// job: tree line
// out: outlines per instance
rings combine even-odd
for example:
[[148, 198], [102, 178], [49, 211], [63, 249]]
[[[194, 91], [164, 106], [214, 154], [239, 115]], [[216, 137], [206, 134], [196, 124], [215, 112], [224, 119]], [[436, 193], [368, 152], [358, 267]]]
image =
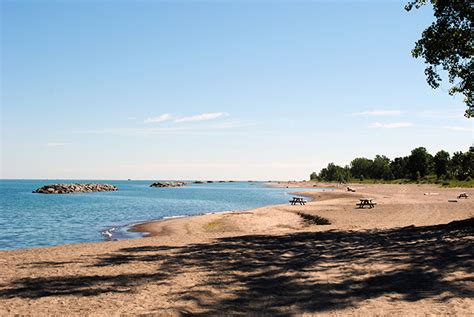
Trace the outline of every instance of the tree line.
[[359, 157], [352, 160], [350, 164], [344, 167], [329, 163], [327, 167], [322, 169], [319, 173], [313, 172], [310, 176], [311, 180], [344, 182], [354, 180], [364, 181], [365, 179], [382, 180], [388, 181], [398, 179], [408, 179], [414, 181], [419, 181], [430, 176], [439, 180], [447, 180], [470, 181], [474, 178], [474, 152], [454, 152], [452, 156], [446, 151], [442, 150], [438, 152], [433, 156], [423, 147], [419, 147], [412, 150], [410, 155], [403, 157], [397, 157], [392, 160], [383, 155], [376, 155], [375, 159], [370, 159], [363, 157]]

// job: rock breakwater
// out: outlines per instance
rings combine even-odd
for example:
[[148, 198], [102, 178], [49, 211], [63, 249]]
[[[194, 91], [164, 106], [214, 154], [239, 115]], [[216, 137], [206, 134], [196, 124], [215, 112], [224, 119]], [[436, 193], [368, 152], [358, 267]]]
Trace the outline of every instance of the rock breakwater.
[[33, 193], [50, 194], [60, 194], [81, 193], [95, 192], [110, 191], [117, 191], [118, 189], [117, 187], [112, 185], [106, 184], [55, 184], [51, 185], [46, 185], [33, 191]]
[[151, 183], [150, 187], [156, 187], [160, 188], [165, 187], [179, 187], [184, 186], [188, 184], [187, 182], [156, 182], [152, 184]]

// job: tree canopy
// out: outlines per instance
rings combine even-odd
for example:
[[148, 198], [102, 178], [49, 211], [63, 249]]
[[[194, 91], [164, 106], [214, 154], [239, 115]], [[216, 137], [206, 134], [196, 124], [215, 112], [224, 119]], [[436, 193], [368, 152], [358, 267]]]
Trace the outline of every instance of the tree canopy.
[[433, 159], [434, 167], [434, 171], [437, 177], [439, 178], [443, 176], [443, 175], [447, 175], [449, 166], [450, 158], [450, 157], [449, 153], [443, 150], [442, 150], [437, 153], [436, 154]]
[[438, 88], [442, 80], [438, 68], [440, 67], [447, 72], [449, 82], [453, 85], [449, 90], [449, 94], [460, 93], [464, 95], [464, 101], [468, 107], [465, 114], [466, 117], [474, 117], [473, 90], [474, 65], [472, 60], [474, 35], [474, 7], [471, 0], [412, 0], [405, 7], [406, 11], [410, 11], [414, 8], [418, 9], [429, 2], [433, 5], [435, 20], [431, 25], [424, 30], [421, 37], [416, 43], [412, 53], [415, 58], [422, 57], [427, 65], [425, 72], [428, 84], [433, 88]]
[[411, 174], [411, 179], [416, 179], [417, 172], [421, 177], [426, 176], [429, 172], [430, 166], [431, 156], [424, 147], [419, 147], [411, 151], [411, 154], [408, 158], [408, 163], [407, 167]]
[[378, 155], [373, 159], [361, 157], [353, 159], [349, 166], [343, 167], [330, 163], [318, 173], [314, 172], [309, 176], [311, 180], [333, 181], [344, 182], [354, 180], [358, 180], [362, 181], [367, 179], [388, 181], [398, 179], [409, 179], [413, 181], [418, 181], [423, 178], [428, 177], [432, 179], [467, 181], [474, 179], [474, 152], [455, 152], [451, 158], [449, 153], [443, 150], [437, 152], [434, 157], [423, 147], [419, 147], [412, 150], [409, 156], [402, 157], [398, 157], [391, 160], [383, 155]]

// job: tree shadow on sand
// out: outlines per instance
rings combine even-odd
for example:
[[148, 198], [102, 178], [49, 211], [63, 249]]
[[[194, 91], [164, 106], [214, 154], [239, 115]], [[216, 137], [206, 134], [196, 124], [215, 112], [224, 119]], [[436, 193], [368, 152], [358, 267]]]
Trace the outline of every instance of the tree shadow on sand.
[[426, 298], [434, 298], [441, 301], [454, 297], [473, 297], [473, 236], [474, 218], [443, 225], [399, 228], [386, 230], [309, 232], [280, 235], [254, 235], [218, 239], [213, 242], [176, 247], [149, 246], [133, 248], [125, 248], [97, 259], [96, 267], [101, 268], [109, 266], [135, 264], [139, 262], [153, 262], [159, 266], [156, 274], [132, 274], [116, 276], [84, 276], [51, 278], [19, 279], [0, 289], [0, 298], [22, 297], [33, 298], [56, 295], [78, 295], [91, 296], [106, 292], [134, 291], [139, 286], [148, 283], [169, 283], [178, 274], [199, 272], [205, 276], [202, 282], [179, 292], [169, 294], [173, 299], [190, 303], [197, 307], [195, 313], [205, 315], [217, 315], [222, 313], [240, 315], [257, 312], [283, 316], [301, 312], [319, 312], [355, 306], [363, 300], [384, 296], [393, 301], [415, 301]]

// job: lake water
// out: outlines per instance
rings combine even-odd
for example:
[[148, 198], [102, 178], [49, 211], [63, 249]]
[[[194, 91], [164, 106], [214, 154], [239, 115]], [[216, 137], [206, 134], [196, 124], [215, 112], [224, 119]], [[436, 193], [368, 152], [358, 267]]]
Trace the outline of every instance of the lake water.
[[[83, 180], [79, 181], [69, 180], [0, 180], [0, 249], [13, 249], [51, 246], [69, 243], [96, 242], [108, 239], [104, 233], [112, 233], [112, 239], [128, 239], [140, 236], [141, 234], [127, 232], [128, 225], [142, 222], [170, 217], [201, 214], [212, 212], [242, 210], [275, 204], [287, 203], [292, 189], [267, 187], [263, 183], [247, 182], [196, 184], [175, 188], [150, 188], [151, 181], [105, 181]], [[32, 191], [42, 186], [57, 183], [105, 183], [117, 186], [119, 190], [115, 192], [84, 193], [57, 195], [34, 194]]]

